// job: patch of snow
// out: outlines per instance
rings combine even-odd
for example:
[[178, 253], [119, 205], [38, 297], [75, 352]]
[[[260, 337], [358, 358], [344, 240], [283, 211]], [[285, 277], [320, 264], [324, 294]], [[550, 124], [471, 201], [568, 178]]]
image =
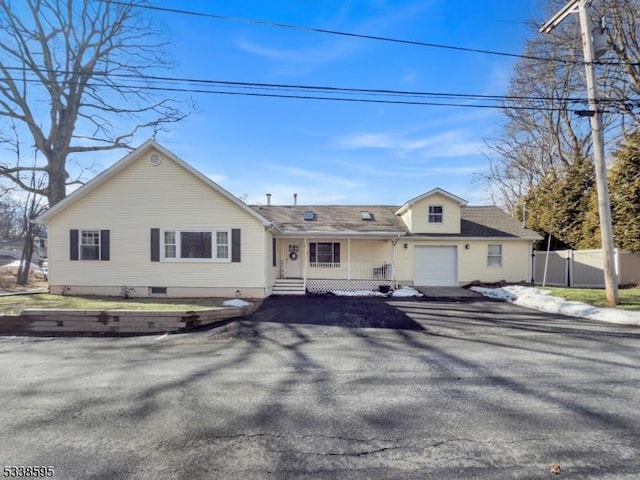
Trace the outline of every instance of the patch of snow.
[[251, 305], [251, 303], [240, 299], [230, 299], [232, 300], [227, 300], [223, 302], [223, 306], [232, 307], [243, 307]]
[[155, 340], [162, 340], [168, 337], [169, 335], [168, 333], [164, 333], [164, 334], [158, 337], [155, 337], [154, 341]]
[[343, 291], [338, 290], [334, 291], [331, 291], [331, 293], [337, 296], [380, 296], [385, 297], [388, 295], [382, 293], [378, 291], [363, 290], [353, 291]]
[[[17, 275], [19, 269], [21, 265], [25, 264], [19, 260], [16, 260], [8, 264], [0, 266], [0, 271], [6, 273], [12, 274], [13, 275]], [[30, 263], [30, 272], [38, 277], [44, 278], [45, 272], [38, 266], [33, 263]]]
[[394, 291], [393, 290], [392, 296], [395, 297], [422, 297], [423, 295], [422, 293], [415, 289], [411, 287], [407, 286], [402, 286], [402, 287]]
[[534, 287], [513, 286], [492, 289], [481, 287], [471, 287], [470, 289], [485, 296], [503, 300], [525, 307], [539, 310], [545, 312], [618, 324], [640, 326], [640, 311], [627, 311], [610, 308], [600, 308], [580, 302], [568, 301], [563, 298], [552, 296], [550, 291], [538, 289]]

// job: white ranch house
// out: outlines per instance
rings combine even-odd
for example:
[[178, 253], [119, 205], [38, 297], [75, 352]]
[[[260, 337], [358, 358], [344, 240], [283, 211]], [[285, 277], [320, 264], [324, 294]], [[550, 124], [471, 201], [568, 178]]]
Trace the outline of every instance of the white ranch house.
[[450, 286], [479, 281], [531, 281], [532, 241], [541, 238], [495, 206], [468, 206], [466, 201], [437, 187], [399, 206], [247, 205], [151, 139], [36, 219], [48, 227], [49, 282], [52, 293], [120, 295], [125, 287], [131, 296], [232, 296], [261, 298], [277, 293], [288, 294], [342, 290], [378, 289], [381, 285]]

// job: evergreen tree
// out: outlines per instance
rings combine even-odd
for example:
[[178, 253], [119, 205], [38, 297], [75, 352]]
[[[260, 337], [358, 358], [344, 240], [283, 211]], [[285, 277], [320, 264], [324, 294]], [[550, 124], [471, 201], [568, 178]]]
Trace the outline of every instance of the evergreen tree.
[[636, 130], [634, 133], [630, 134], [622, 141], [614, 155], [615, 161], [609, 173], [609, 183], [612, 212], [612, 219], [614, 227], [614, 235], [616, 247], [631, 251], [640, 251], [640, 130]]
[[583, 240], [579, 246], [580, 248], [587, 249], [597, 249], [601, 248], [602, 244], [599, 217], [599, 213], [598, 200], [596, 188], [594, 188], [589, 197], [587, 210], [585, 214], [582, 227], [583, 233]]
[[526, 198], [526, 208], [528, 213], [527, 226], [543, 234], [552, 236], [560, 248], [566, 247], [573, 248], [583, 248], [588, 241], [584, 236], [583, 223], [588, 212], [591, 194], [595, 187], [595, 175], [593, 165], [589, 159], [583, 157], [579, 157], [563, 170], [552, 170], [543, 178], [539, 185], [531, 189]]

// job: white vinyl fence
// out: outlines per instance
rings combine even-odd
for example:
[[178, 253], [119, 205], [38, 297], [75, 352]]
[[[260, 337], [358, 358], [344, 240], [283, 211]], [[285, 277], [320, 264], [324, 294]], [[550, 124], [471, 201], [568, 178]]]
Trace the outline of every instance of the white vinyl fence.
[[[540, 251], [534, 252], [533, 264], [534, 282], [537, 285], [604, 288], [603, 250], [599, 249], [592, 250], [576, 250]], [[640, 253], [625, 252], [615, 249], [615, 268], [619, 285], [633, 285], [640, 284]]]

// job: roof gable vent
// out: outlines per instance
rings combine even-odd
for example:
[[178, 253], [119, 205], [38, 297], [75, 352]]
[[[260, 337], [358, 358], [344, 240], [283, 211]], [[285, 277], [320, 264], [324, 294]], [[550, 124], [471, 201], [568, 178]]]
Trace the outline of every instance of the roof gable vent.
[[156, 166], [160, 165], [161, 161], [162, 163], [162, 158], [160, 154], [154, 152], [149, 155], [149, 161], [151, 165]]

